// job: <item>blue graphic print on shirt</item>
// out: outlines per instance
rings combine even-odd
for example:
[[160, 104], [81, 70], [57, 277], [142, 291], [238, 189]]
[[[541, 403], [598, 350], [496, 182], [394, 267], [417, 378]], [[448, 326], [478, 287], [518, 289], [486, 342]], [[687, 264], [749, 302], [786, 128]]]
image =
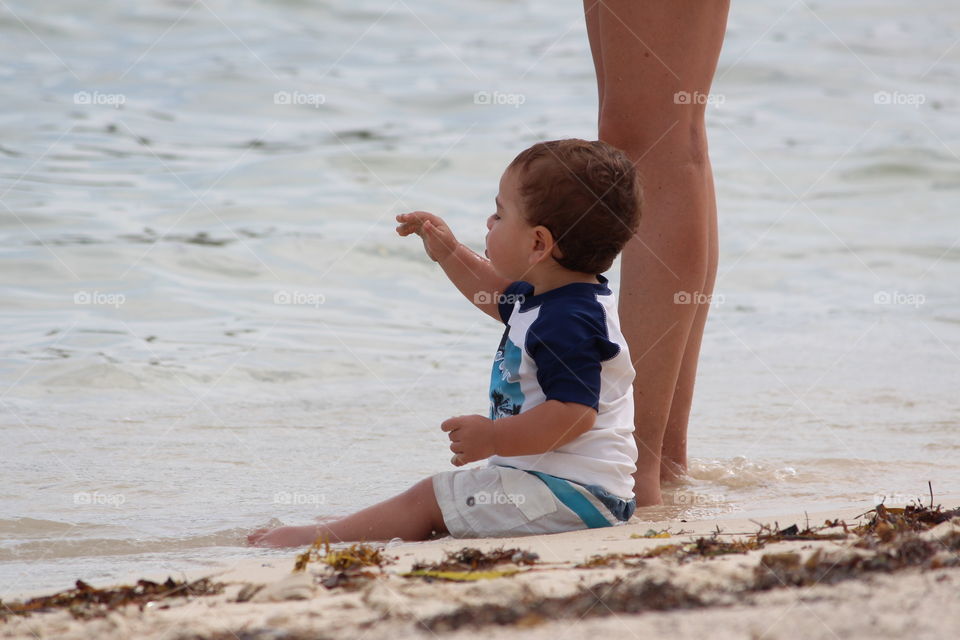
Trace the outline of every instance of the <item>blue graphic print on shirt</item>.
[[490, 418], [494, 419], [519, 414], [525, 398], [519, 383], [520, 378], [519, 371], [522, 355], [520, 350], [508, 337], [509, 328], [504, 333], [493, 363], [490, 388]]

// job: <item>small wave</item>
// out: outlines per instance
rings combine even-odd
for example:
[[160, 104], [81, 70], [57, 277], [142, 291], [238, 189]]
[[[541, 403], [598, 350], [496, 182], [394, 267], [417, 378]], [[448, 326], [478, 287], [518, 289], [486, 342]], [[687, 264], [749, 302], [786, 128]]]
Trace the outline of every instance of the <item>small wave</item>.
[[742, 511], [740, 507], [730, 502], [716, 499], [716, 495], [687, 492], [679, 493], [675, 491], [663, 493], [664, 504], [644, 507], [638, 507], [633, 518], [642, 522], [681, 521], [679, 520], [693, 521], [719, 517], [726, 514]]
[[694, 480], [705, 481], [715, 483], [731, 488], [747, 488], [761, 486], [772, 481], [780, 482], [796, 478], [798, 474], [795, 468], [788, 466], [780, 467], [760, 462], [752, 461], [743, 456], [737, 456], [728, 460], [708, 460], [690, 459], [687, 475]]
[[195, 549], [213, 547], [233, 547], [246, 546], [246, 536], [253, 528], [233, 528], [202, 535], [182, 538], [128, 539], [120, 538], [95, 538], [83, 536], [80, 532], [72, 532], [69, 525], [59, 531], [63, 533], [79, 534], [72, 537], [60, 537], [56, 539], [34, 539], [0, 549], [0, 562], [42, 560], [99, 556], [118, 556], [185, 551]]
[[97, 525], [82, 523], [73, 523], [24, 517], [11, 519], [0, 519], [0, 535], [7, 537], [36, 537], [62, 534], [68, 532], [76, 533], [83, 535], [87, 532], [101, 527]]

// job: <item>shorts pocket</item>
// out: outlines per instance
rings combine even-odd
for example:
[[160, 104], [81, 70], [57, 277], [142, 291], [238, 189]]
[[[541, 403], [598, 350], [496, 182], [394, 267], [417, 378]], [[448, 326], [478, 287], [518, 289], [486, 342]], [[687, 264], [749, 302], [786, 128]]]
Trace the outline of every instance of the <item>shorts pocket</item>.
[[537, 477], [524, 471], [505, 467], [499, 470], [504, 493], [517, 507], [530, 522], [557, 511], [557, 501], [552, 491]]

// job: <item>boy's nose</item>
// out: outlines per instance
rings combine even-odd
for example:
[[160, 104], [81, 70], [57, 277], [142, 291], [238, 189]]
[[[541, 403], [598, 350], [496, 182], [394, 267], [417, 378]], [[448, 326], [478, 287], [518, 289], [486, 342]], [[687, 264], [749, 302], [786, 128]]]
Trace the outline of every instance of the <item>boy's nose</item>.
[[488, 230], [492, 229], [493, 220], [494, 218], [494, 214], [491, 214], [488, 218], [486, 222], [486, 226]]

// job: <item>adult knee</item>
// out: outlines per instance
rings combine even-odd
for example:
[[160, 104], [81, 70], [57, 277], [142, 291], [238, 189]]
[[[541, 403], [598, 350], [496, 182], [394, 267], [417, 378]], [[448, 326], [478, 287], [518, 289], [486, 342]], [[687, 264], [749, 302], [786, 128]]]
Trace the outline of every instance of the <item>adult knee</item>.
[[599, 121], [599, 138], [604, 141], [622, 150], [634, 161], [642, 165], [649, 163], [662, 166], [666, 163], [703, 169], [709, 165], [709, 157], [705, 123], [702, 116], [685, 114], [678, 119], [665, 119], [661, 117], [646, 119], [629, 114], [623, 117], [624, 110], [613, 110], [605, 109]]

